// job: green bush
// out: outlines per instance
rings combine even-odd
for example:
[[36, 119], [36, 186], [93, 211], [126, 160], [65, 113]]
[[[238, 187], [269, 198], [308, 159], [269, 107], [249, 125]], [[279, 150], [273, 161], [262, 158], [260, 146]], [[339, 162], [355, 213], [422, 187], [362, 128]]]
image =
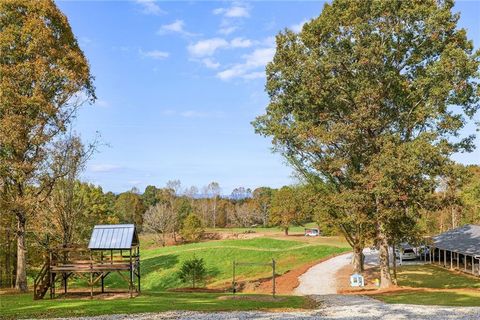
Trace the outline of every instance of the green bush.
[[195, 258], [184, 261], [182, 265], [178, 274], [179, 278], [185, 283], [192, 283], [192, 288], [196, 288], [199, 283], [204, 283], [207, 273], [207, 272], [203, 258], [199, 258], [193, 257]]

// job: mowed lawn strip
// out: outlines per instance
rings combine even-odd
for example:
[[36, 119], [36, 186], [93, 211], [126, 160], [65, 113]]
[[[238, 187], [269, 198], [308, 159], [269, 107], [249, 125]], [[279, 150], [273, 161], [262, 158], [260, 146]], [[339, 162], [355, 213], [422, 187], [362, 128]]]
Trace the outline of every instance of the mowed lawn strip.
[[155, 312], [162, 312], [176, 310], [199, 311], [216, 311], [286, 309], [295, 309], [308, 308], [311, 304], [307, 298], [295, 296], [282, 296], [274, 302], [267, 298], [264, 302], [260, 297], [257, 301], [253, 298], [263, 296], [247, 295], [253, 299], [218, 299], [226, 294], [162, 292], [146, 292], [136, 298], [128, 299], [103, 300], [77, 299], [58, 299], [52, 300], [48, 299], [33, 301], [32, 294], [22, 294], [0, 295], [0, 319], [37, 318], [88, 316], [111, 314], [125, 314]]
[[399, 268], [398, 279], [399, 286], [418, 288], [425, 288], [425, 290], [411, 290], [397, 291], [376, 295], [374, 297], [388, 303], [416, 304], [425, 305], [464, 306], [480, 306], [480, 292], [476, 291], [480, 286], [480, 280], [479, 278], [448, 270], [434, 265], [420, 265], [416, 266], [403, 266]]
[[[142, 288], [146, 290], [162, 291], [170, 289], [188, 286], [179, 280], [177, 273], [183, 261], [195, 257], [204, 259], [208, 272], [208, 277], [206, 283], [207, 287], [218, 288], [228, 286], [232, 277], [232, 264], [234, 260], [244, 262], [265, 264], [271, 262], [272, 258], [276, 260], [276, 274], [282, 274], [293, 269], [320, 259], [350, 250], [349, 248], [345, 248], [307, 243], [299, 241], [293, 241], [274, 239], [263, 237], [245, 240], [232, 240], [214, 241], [142, 250], [141, 254], [142, 260], [141, 268], [142, 276]], [[271, 269], [268, 265], [240, 266], [236, 271], [236, 277], [237, 281], [255, 280], [271, 276]], [[125, 287], [124, 281], [117, 275], [113, 274], [106, 281], [106, 286], [112, 288], [120, 288]]]

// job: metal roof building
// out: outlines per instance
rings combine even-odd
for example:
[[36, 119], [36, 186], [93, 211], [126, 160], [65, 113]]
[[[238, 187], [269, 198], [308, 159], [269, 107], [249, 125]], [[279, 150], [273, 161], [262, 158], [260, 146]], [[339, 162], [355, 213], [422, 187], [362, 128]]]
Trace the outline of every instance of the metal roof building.
[[133, 247], [138, 246], [139, 242], [137, 232], [134, 224], [115, 224], [113, 225], [96, 225], [93, 229], [88, 248], [91, 250], [127, 250]]
[[448, 231], [438, 235], [432, 238], [434, 246], [440, 249], [459, 253], [469, 255], [476, 255], [480, 256], [480, 225], [464, 225], [464, 226], [454, 229]]
[[480, 276], [480, 225], [465, 225], [448, 231], [447, 231], [431, 238], [430, 255], [430, 262], [451, 269], [455, 269], [464, 272]]

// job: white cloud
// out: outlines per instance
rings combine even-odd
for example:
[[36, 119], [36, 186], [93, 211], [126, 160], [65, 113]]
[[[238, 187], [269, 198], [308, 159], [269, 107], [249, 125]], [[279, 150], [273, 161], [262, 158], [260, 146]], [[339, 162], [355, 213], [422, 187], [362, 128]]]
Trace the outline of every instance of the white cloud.
[[210, 58], [204, 58], [203, 60], [202, 58], [202, 63], [208, 68], [212, 69], [216, 69], [220, 67], [220, 63]]
[[154, 15], [159, 15], [167, 13], [159, 7], [155, 1], [156, 0], [135, 0], [136, 3], [142, 7], [142, 8], [141, 12], [145, 14]]
[[108, 164], [94, 164], [90, 166], [90, 170], [93, 172], [103, 173], [115, 171], [122, 168], [122, 167], [118, 165]]
[[160, 60], [165, 59], [169, 57], [169, 53], [167, 52], [158, 50], [144, 51], [140, 49], [140, 51], [139, 51], [142, 56], [154, 59]]
[[232, 39], [230, 42], [222, 38], [214, 38], [202, 40], [188, 46], [188, 50], [192, 56], [197, 57], [206, 57], [214, 55], [216, 51], [220, 49], [239, 48], [247, 48], [253, 46], [254, 42], [248, 39], [243, 38], [239, 37]]
[[240, 28], [242, 19], [250, 17], [250, 8], [244, 4], [234, 2], [230, 7], [224, 7], [213, 10], [213, 14], [221, 16], [222, 18], [220, 26], [218, 33], [225, 35], [231, 34]]
[[216, 50], [228, 47], [229, 43], [225, 39], [219, 38], [210, 38], [212, 39], [201, 40], [195, 43], [188, 46], [188, 51], [194, 56], [199, 57], [210, 56], [214, 54]]
[[234, 38], [230, 43], [230, 46], [234, 48], [246, 48], [251, 47], [253, 43], [252, 42], [251, 40], [237, 37], [238, 38]]
[[213, 14], [218, 15], [223, 15], [224, 17], [231, 18], [246, 18], [250, 16], [249, 11], [245, 6], [237, 5], [232, 5], [231, 7], [227, 8], [218, 8], [214, 10], [213, 9]]
[[225, 115], [221, 112], [205, 112], [192, 109], [188, 110], [180, 111], [176, 111], [172, 109], [167, 109], [161, 113], [167, 116], [177, 116], [185, 118], [221, 118]]
[[245, 79], [256, 79], [265, 77], [265, 72], [263, 71], [255, 71], [257, 72], [253, 72], [245, 74], [242, 77]]
[[290, 28], [293, 32], [298, 33], [302, 30], [303, 26], [306, 22], [308, 22], [307, 18], [306, 20], [305, 18], [304, 20], [297, 24], [295, 24], [291, 26], [290, 27]]
[[162, 25], [158, 31], [157, 30], [157, 34], [161, 35], [171, 33], [178, 33], [187, 36], [191, 36], [196, 35], [185, 30], [185, 24], [183, 20], [178, 19], [173, 22], [169, 24]]
[[264, 68], [267, 63], [271, 61], [275, 53], [275, 48], [270, 47], [268, 48], [262, 48], [256, 49], [251, 53], [243, 56], [245, 62], [236, 64], [229, 68], [224, 70], [217, 73], [217, 77], [223, 80], [227, 80], [235, 78], [252, 79], [263, 77], [264, 72], [257, 69]]
[[221, 27], [218, 32], [219, 33], [224, 35], [228, 35], [232, 33], [238, 29], [238, 27], [234, 26], [224, 26], [226, 27]]

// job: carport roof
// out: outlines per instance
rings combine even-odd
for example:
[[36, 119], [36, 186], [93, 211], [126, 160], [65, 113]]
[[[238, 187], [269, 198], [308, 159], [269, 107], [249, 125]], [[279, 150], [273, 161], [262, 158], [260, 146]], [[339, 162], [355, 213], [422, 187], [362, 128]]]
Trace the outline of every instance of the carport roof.
[[432, 238], [433, 246], [440, 249], [445, 250], [456, 252], [463, 254], [474, 256], [476, 255], [480, 256], [480, 225], [464, 225], [464, 226], [454, 229], [448, 231], [438, 235]]

